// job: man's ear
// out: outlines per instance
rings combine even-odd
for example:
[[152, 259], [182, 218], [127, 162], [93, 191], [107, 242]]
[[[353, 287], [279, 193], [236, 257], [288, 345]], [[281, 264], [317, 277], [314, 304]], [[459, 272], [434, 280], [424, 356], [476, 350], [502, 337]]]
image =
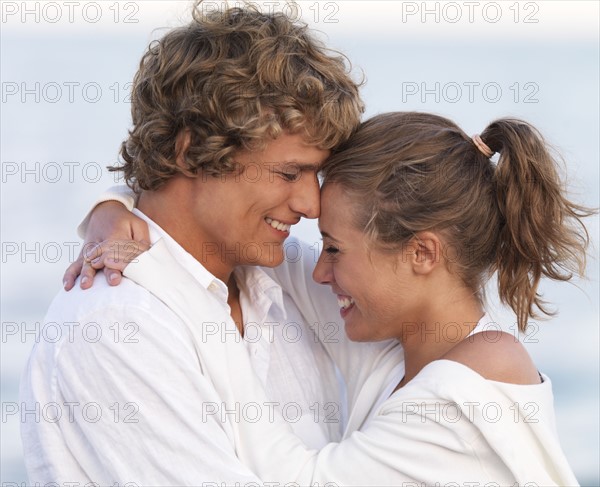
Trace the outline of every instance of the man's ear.
[[407, 254], [409, 260], [415, 273], [421, 275], [426, 275], [433, 271], [438, 264], [443, 260], [443, 243], [435, 233], [428, 231], [417, 233], [409, 242], [408, 247], [410, 250]]
[[191, 142], [191, 133], [189, 129], [182, 129], [178, 134], [176, 138], [175, 144], [176, 164], [181, 168], [185, 168], [185, 157], [190, 146]]

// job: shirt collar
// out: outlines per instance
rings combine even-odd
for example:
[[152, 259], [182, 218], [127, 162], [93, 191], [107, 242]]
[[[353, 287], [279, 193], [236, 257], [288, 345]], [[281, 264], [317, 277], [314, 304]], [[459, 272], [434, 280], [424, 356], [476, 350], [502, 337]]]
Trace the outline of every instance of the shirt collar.
[[272, 279], [261, 267], [255, 266], [237, 266], [234, 271], [238, 285], [247, 295], [251, 301], [258, 302], [266, 297], [268, 298], [281, 315], [281, 319], [285, 320], [287, 317], [283, 301], [283, 294], [281, 286]]
[[226, 302], [228, 291], [226, 284], [212, 274], [196, 259], [179, 244], [163, 229], [156, 223], [138, 209], [134, 207], [133, 213], [148, 223], [150, 239], [152, 245], [161, 239], [165, 242], [170, 252], [187, 270], [203, 287], [210, 291], [215, 292], [220, 296], [223, 295]]

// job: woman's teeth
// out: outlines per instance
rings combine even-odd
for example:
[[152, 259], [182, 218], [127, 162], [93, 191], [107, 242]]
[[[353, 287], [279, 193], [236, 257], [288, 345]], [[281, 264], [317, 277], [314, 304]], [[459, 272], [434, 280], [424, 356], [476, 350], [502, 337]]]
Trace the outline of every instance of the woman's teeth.
[[350, 306], [354, 304], [354, 300], [353, 299], [348, 297], [343, 297], [345, 298], [338, 297], [338, 304], [342, 309], [346, 309], [350, 307]]
[[288, 232], [290, 231], [291, 225], [289, 224], [285, 224], [271, 218], [267, 217], [268, 218], [265, 218], [266, 223], [270, 225], [274, 228], [281, 231]]

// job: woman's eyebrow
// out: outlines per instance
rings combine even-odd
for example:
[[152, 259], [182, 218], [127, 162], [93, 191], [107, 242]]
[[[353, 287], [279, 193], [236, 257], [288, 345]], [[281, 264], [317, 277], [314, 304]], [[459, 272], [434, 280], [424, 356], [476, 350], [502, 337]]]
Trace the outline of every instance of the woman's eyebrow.
[[324, 231], [320, 231], [322, 237], [327, 238], [336, 242], [340, 242], [339, 241], [328, 233]]

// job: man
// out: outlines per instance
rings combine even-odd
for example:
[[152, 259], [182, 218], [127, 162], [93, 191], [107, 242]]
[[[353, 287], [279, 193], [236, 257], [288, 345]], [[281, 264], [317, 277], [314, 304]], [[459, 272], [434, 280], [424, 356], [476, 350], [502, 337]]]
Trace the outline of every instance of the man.
[[[92, 290], [58, 294], [44, 319], [69, 328], [57, 342], [41, 341], [34, 349], [22, 381], [22, 407], [34, 412], [21, 427], [29, 482], [167, 485], [231, 484], [259, 481], [235, 456], [236, 438], [227, 421], [248, 420], [252, 412], [245, 408], [225, 410], [213, 384], [227, 380], [228, 374], [256, 374], [264, 384], [274, 405], [306, 443], [317, 448], [341, 435], [339, 392], [334, 367], [287, 294], [258, 266], [274, 267], [284, 260], [284, 243], [291, 225], [319, 214], [318, 170], [333, 148], [347, 138], [358, 123], [363, 106], [341, 58], [331, 55], [301, 27], [281, 14], [265, 15], [249, 7], [202, 15], [198, 8], [190, 25], [171, 31], [146, 51], [135, 78], [132, 96], [133, 126], [122, 150], [124, 177], [139, 194], [136, 213], [149, 224], [151, 250], [143, 258], [158, 259], [160, 271], [146, 277], [146, 288], [126, 278], [118, 289], [99, 280]], [[180, 311], [151, 293], [154, 284], [176, 295], [194, 285], [203, 313], [194, 324], [182, 319]], [[235, 368], [233, 361], [221, 356], [222, 368], [207, 368], [206, 354], [215, 354], [219, 342], [232, 337], [244, 340], [253, 371]]]

